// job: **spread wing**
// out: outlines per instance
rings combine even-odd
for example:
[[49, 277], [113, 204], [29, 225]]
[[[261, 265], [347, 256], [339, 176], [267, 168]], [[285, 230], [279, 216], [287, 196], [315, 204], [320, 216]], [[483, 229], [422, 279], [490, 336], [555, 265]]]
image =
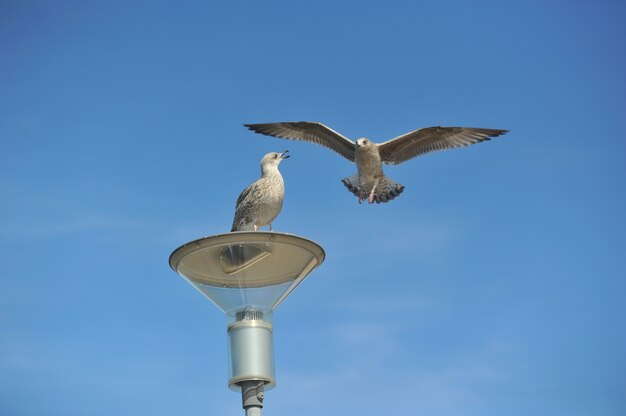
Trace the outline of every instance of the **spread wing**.
[[243, 125], [256, 133], [287, 139], [306, 141], [318, 144], [326, 147], [338, 153], [354, 163], [354, 154], [356, 146], [354, 142], [324, 125], [316, 122], [282, 122], [281, 123], [249, 124]]
[[378, 145], [382, 161], [388, 164], [397, 164], [429, 152], [465, 146], [488, 140], [506, 133], [509, 130], [457, 127], [429, 127], [410, 132]]

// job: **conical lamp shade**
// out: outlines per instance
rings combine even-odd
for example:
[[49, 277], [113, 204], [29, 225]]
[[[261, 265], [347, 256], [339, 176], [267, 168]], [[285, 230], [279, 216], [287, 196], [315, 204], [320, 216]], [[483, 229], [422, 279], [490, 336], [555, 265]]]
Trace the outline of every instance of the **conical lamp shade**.
[[270, 232], [235, 232], [207, 237], [185, 244], [173, 252], [169, 262], [172, 269], [184, 277], [195, 287], [223, 311], [232, 316], [236, 313], [250, 307], [260, 310], [270, 311], [276, 308], [310, 272], [322, 263], [325, 257], [324, 250], [314, 242], [294, 235]]

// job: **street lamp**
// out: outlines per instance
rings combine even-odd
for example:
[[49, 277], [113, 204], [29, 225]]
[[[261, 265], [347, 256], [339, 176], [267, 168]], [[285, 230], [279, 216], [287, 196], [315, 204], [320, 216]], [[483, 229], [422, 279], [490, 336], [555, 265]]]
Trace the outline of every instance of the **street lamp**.
[[235, 232], [207, 237], [187, 243], [175, 250], [169, 258], [170, 267], [187, 280], [226, 314], [229, 343], [229, 388], [242, 393], [243, 406], [247, 416], [260, 415], [264, 392], [276, 386], [273, 355], [273, 311], [304, 279], [307, 275], [324, 261], [325, 253], [319, 245], [307, 239], [289, 234], [257, 231], [253, 232]]

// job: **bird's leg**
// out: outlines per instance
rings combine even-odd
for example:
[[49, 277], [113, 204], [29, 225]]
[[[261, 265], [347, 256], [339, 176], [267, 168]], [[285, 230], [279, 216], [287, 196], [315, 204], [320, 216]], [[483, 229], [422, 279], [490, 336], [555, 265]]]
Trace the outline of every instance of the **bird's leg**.
[[273, 224], [269, 223], [269, 230], [271, 233], [272, 229], [272, 225]]
[[369, 195], [368, 200], [369, 203], [372, 204], [374, 200], [374, 194], [377, 187], [379, 183], [380, 179], [376, 179], [373, 187]]
[[362, 204], [363, 200], [364, 202], [365, 197], [364, 197], [362, 192], [359, 192], [359, 204]]

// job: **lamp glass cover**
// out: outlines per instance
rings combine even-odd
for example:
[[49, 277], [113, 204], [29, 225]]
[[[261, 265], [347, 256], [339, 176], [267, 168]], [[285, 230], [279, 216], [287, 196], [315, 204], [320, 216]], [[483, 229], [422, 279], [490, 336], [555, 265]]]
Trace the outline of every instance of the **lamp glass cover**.
[[270, 317], [272, 312], [286, 297], [312, 270], [323, 262], [325, 254], [321, 247], [308, 239], [289, 234], [257, 231], [258, 232], [235, 232], [203, 238], [184, 245], [175, 250], [170, 257], [170, 266], [228, 315], [234, 318], [237, 312], [253, 309], [262, 311]]

